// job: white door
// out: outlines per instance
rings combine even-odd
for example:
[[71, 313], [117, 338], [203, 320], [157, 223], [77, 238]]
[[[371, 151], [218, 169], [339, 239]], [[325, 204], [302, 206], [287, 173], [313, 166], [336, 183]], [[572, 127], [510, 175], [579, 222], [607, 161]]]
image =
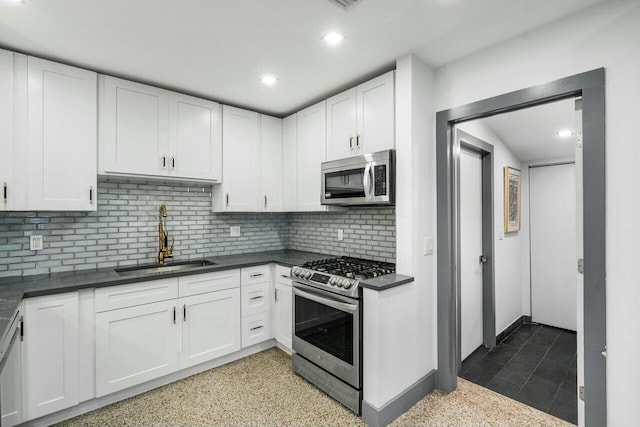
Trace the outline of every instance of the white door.
[[573, 164], [531, 168], [529, 173], [530, 183], [531, 276], [532, 321], [575, 331], [577, 318], [576, 307], [577, 282], [576, 276], [576, 193], [575, 168]]
[[261, 197], [259, 193], [260, 163], [260, 125], [259, 114], [254, 112], [223, 105], [223, 182], [222, 187], [223, 209], [227, 211], [240, 211], [249, 212], [259, 210]]
[[395, 144], [395, 75], [393, 71], [371, 80], [357, 87], [357, 127], [359, 136], [356, 140], [356, 154], [367, 154], [394, 148]]
[[461, 281], [460, 285], [461, 313], [461, 361], [467, 357], [483, 343], [483, 307], [482, 303], [483, 287], [483, 265], [480, 261], [480, 257], [483, 253], [482, 237], [482, 157], [479, 153], [462, 149], [460, 155], [460, 273]]
[[327, 128], [326, 157], [327, 161], [345, 158], [353, 155], [355, 147], [357, 130], [356, 125], [356, 89], [354, 88], [329, 98], [326, 102], [327, 116]]
[[325, 147], [326, 125], [325, 102], [323, 101], [297, 113], [297, 128], [298, 186], [298, 211], [316, 211], [325, 210], [321, 203], [321, 163], [325, 161]]
[[97, 156], [97, 73], [32, 57], [28, 57], [28, 210], [80, 210], [87, 211], [96, 210]]
[[24, 374], [23, 378], [25, 419], [34, 419], [75, 405], [79, 403], [78, 330], [78, 293], [73, 293], [25, 299], [23, 352]]
[[294, 114], [283, 119], [283, 162], [282, 166], [283, 192], [283, 210], [290, 212], [297, 210], [297, 116]]
[[262, 115], [261, 118], [261, 164], [262, 210], [270, 212], [278, 212], [282, 210], [283, 180], [283, 120], [278, 118]]
[[168, 92], [162, 89], [107, 76], [101, 76], [100, 97], [100, 140], [101, 172], [110, 172], [140, 175], [165, 175], [168, 171]]
[[184, 368], [208, 361], [240, 350], [241, 343], [240, 320], [240, 289], [237, 288], [182, 298], [178, 301], [182, 311], [181, 316], [182, 325], [181, 336], [180, 368]]
[[221, 108], [218, 103], [177, 93], [169, 92], [169, 99], [169, 175], [175, 177], [222, 182], [222, 125]]
[[[0, 375], [0, 401], [1, 419], [0, 424], [3, 427], [10, 427], [19, 424], [23, 421], [22, 400], [22, 344], [18, 336], [16, 338], [13, 345], [5, 356], [6, 358], [4, 366]], [[19, 329], [15, 331], [19, 334]]]
[[96, 396], [100, 397], [171, 373], [178, 369], [178, 340], [179, 332], [177, 299], [159, 302], [104, 312], [96, 314]]
[[292, 299], [292, 289], [291, 284], [284, 283], [281, 278], [275, 283], [274, 310], [274, 322], [273, 326], [274, 332], [274, 336], [278, 342], [291, 351], [292, 346], [292, 316], [293, 312]]
[[19, 204], [20, 199], [18, 196], [23, 192], [19, 189], [17, 181], [17, 170], [13, 168], [18, 161], [18, 155], [19, 144], [15, 141], [14, 124], [15, 117], [14, 112], [14, 103], [15, 99], [14, 86], [14, 53], [0, 49], [0, 95], [0, 140], [0, 183], [0, 211], [11, 210], [19, 210], [25, 208], [24, 200]]

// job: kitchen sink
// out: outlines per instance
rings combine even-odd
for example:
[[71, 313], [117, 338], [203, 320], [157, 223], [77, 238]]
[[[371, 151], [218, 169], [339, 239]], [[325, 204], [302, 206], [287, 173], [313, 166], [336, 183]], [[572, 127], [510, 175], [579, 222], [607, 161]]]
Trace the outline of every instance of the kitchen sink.
[[161, 264], [154, 264], [142, 265], [134, 267], [121, 268], [115, 270], [118, 274], [122, 276], [144, 274], [159, 274], [171, 272], [189, 270], [215, 265], [216, 263], [206, 260], [199, 260], [197, 261], [189, 261], [169, 263], [160, 265]]

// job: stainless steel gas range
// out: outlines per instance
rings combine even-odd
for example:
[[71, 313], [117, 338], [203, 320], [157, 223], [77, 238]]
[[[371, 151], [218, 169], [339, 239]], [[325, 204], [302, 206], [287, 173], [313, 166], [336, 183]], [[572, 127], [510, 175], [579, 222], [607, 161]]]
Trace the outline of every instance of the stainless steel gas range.
[[395, 264], [346, 257], [341, 257], [310, 262], [291, 268], [294, 298], [293, 305], [293, 370], [354, 412], [360, 415], [362, 396], [362, 295], [359, 285], [361, 280], [395, 272]]

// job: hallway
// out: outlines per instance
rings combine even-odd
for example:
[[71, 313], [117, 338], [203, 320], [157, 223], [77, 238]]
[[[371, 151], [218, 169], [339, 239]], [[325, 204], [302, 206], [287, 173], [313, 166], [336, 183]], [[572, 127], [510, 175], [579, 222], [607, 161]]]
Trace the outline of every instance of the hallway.
[[525, 323], [520, 326], [493, 349], [489, 350], [481, 346], [463, 361], [459, 376], [487, 388], [575, 424], [577, 424], [577, 391], [576, 333], [570, 331], [542, 325]]

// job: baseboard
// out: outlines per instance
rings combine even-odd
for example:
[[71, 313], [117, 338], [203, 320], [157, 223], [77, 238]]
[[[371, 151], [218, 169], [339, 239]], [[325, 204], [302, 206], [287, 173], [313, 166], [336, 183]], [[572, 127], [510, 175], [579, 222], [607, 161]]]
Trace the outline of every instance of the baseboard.
[[20, 426], [49, 426], [120, 401], [163, 386], [205, 371], [230, 363], [271, 348], [276, 347], [276, 342], [274, 338], [225, 356], [191, 367], [170, 374], [103, 397], [91, 399], [80, 403], [72, 407], [35, 419], [27, 421]]
[[496, 336], [496, 344], [498, 344], [504, 340], [508, 336], [520, 326], [524, 323], [531, 323], [531, 316], [523, 316], [517, 319], [504, 330]]
[[408, 410], [425, 396], [435, 389], [436, 370], [432, 370], [426, 375], [383, 406], [384, 407], [377, 409], [363, 400], [362, 405], [362, 418], [369, 427], [381, 427], [386, 426]]

